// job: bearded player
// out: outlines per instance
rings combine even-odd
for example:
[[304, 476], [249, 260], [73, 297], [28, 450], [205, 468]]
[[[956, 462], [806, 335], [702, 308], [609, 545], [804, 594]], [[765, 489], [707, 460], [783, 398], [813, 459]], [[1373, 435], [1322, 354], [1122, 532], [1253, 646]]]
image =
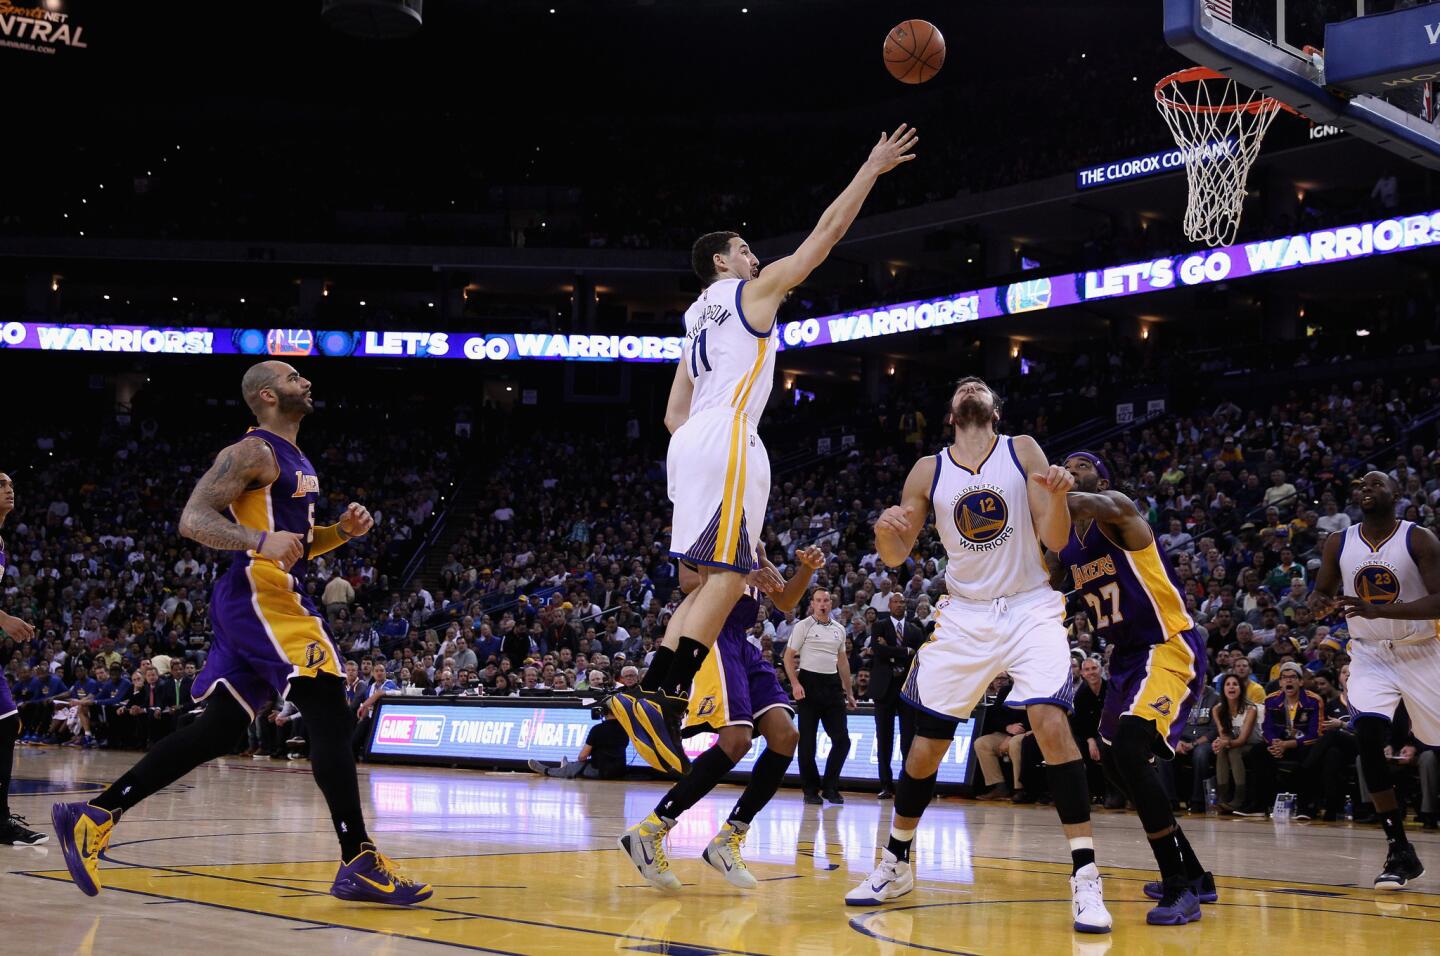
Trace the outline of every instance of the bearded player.
[[1153, 759], [1172, 759], [1194, 703], [1203, 693], [1207, 667], [1206, 632], [1188, 615], [1177, 576], [1159, 549], [1153, 531], [1128, 497], [1110, 487], [1109, 469], [1097, 455], [1081, 451], [1067, 457], [1065, 464], [1077, 488], [1066, 497], [1074, 530], [1058, 558], [1051, 581], [1059, 587], [1067, 570], [1086, 603], [1098, 636], [1114, 648], [1110, 662], [1110, 684], [1101, 715], [1098, 734], [1108, 745], [1106, 769], [1133, 801], [1161, 874], [1161, 882], [1146, 884], [1145, 893], [1159, 902], [1146, 916], [1152, 925], [1181, 925], [1201, 919], [1200, 903], [1218, 900], [1213, 876], [1205, 871], [1177, 823]]
[[[0, 672], [0, 845], [40, 845], [48, 842], [48, 836], [29, 829], [24, 819], [12, 813], [8, 804], [13, 766], [14, 748], [20, 729], [20, 720], [8, 681]], [[28, 642], [35, 635], [33, 626], [19, 618], [0, 611], [0, 631], [17, 642]], [[14, 482], [8, 474], [0, 472], [0, 528], [4, 524], [15, 504]], [[0, 537], [0, 584], [3, 584], [7, 559], [5, 541]]]
[[316, 528], [313, 517], [321, 486], [314, 466], [296, 445], [300, 423], [314, 409], [310, 383], [285, 362], [267, 361], [251, 367], [242, 378], [242, 394], [259, 425], [222, 451], [194, 488], [179, 520], [180, 534], [211, 548], [234, 553], [230, 569], [216, 579], [209, 607], [214, 643], [191, 693], [207, 705], [197, 721], [163, 738], [128, 772], [90, 803], [57, 803], [51, 814], [72, 879], [88, 896], [99, 893], [98, 859], [123, 813], [202, 764], [229, 751], [256, 714], [276, 693], [297, 705], [309, 732], [312, 773], [324, 796], [340, 845], [341, 864], [329, 892], [344, 900], [406, 905], [428, 900], [433, 890], [402, 875], [392, 861], [380, 854], [366, 833], [350, 740], [354, 720], [347, 706], [339, 655], [327, 623], [306, 594], [303, 582], [308, 561], [368, 532], [374, 523], [366, 508], [352, 502], [336, 524]]
[[1050, 465], [1033, 437], [998, 435], [999, 401], [983, 380], [968, 376], [957, 383], [946, 421], [954, 427], [954, 442], [937, 454], [919, 460], [906, 479], [901, 504], [885, 510], [875, 524], [877, 551], [886, 565], [897, 568], [909, 559], [933, 506], [938, 534], [947, 551], [946, 587], [933, 637], [918, 650], [902, 688], [901, 699], [917, 710], [915, 735], [895, 792], [892, 830], [881, 861], [869, 877], [845, 896], [848, 905], [875, 905], [906, 895], [915, 887], [910, 850], [921, 815], [933, 796], [939, 764], [951, 747], [960, 719], [969, 718], [996, 674], [1006, 670], [1013, 682], [1006, 706], [1025, 709], [1045, 761], [1056, 808], [1070, 847], [1073, 927], [1079, 932], [1108, 933], [1113, 922], [1103, 902], [1102, 882], [1095, 860], [1087, 776], [1067, 719], [1074, 702], [1062, 595], [1050, 587], [1041, 544], [1058, 553], [1070, 538], [1071, 522], [1066, 497], [1075, 480], [1063, 467]]
[[[624, 833], [618, 843], [645, 879], [660, 889], [677, 890], [682, 884], [671, 869], [663, 843], [680, 816], [710, 792], [748, 752], [756, 734], [767, 743], [752, 769], [749, 783], [702, 858], [737, 888], [752, 889], [758, 884], [741, 855], [741, 847], [753, 819], [774, 796], [794, 755], [798, 741], [789, 697], [780, 684], [773, 664], [763, 659], [758, 640], [748, 635], [756, 622], [761, 590], [771, 594], [775, 609], [784, 612], [798, 606], [816, 570], [825, 565], [822, 549], [813, 546], [796, 552], [800, 567], [790, 581], [784, 583], [760, 551], [760, 567], [747, 577], [747, 588], [723, 625], [714, 653], [706, 658], [693, 684], [683, 736], [712, 731], [719, 736], [715, 744], [695, 761], [689, 774], [668, 791], [650, 815]], [[680, 579], [683, 590], [698, 584], [698, 572], [682, 563]], [[664, 687], [675, 694], [680, 688]]]
[[670, 555], [698, 568], [699, 581], [672, 617], [642, 686], [620, 689], [606, 702], [643, 759], [658, 770], [685, 774], [689, 764], [680, 742], [680, 726], [689, 704], [684, 692], [668, 695], [662, 687], [688, 689], [746, 586], [746, 575], [754, 568], [770, 490], [770, 463], [756, 429], [771, 392], [778, 341], [777, 310], [783, 298], [824, 261], [849, 228], [879, 176], [915, 158], [916, 132], [902, 124], [890, 137], [882, 133], [865, 163], [796, 251], [761, 270], [756, 256], [735, 232], [715, 232], [699, 237], [692, 250], [692, 266], [705, 288], [685, 314], [686, 341], [669, 396], [665, 422], [672, 435], [667, 455], [668, 494], [674, 506]]

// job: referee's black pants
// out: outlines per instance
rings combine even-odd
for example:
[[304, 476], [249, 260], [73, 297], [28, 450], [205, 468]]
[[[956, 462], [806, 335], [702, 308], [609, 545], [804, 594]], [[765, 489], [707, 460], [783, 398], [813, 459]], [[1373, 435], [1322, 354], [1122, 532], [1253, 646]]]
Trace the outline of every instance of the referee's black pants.
[[[851, 747], [846, 716], [845, 694], [838, 674], [825, 674], [800, 670], [798, 675], [806, 696], [797, 703], [799, 718], [799, 764], [804, 790], [810, 794], [838, 788], [840, 773]], [[822, 724], [832, 743], [822, 782], [815, 760], [817, 727]]]
[[903, 768], [915, 734], [914, 710], [900, 699], [898, 684], [901, 678], [897, 678], [883, 699], [874, 701], [874, 716], [876, 731], [879, 782], [882, 790], [894, 791], [893, 768], [891, 762], [894, 746], [894, 731], [897, 716], [899, 721], [901, 737], [901, 764]]

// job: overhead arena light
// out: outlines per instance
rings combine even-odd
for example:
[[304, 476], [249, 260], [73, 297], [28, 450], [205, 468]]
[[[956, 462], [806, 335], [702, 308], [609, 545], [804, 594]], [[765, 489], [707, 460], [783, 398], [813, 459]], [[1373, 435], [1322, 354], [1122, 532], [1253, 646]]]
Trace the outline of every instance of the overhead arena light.
[[421, 28], [423, 0], [322, 0], [322, 18], [326, 24], [340, 32], [366, 39], [391, 39], [411, 36]]

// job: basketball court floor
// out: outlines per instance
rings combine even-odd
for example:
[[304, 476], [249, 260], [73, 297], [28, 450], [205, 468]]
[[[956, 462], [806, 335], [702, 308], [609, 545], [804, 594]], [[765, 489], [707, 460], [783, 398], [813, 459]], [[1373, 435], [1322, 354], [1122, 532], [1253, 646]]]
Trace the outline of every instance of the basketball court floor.
[[[101, 873], [106, 889], [92, 901], [70, 884], [57, 848], [0, 848], [0, 952], [11, 954], [291, 953], [383, 954], [455, 951], [519, 954], [610, 952], [683, 954], [964, 954], [1067, 953], [1120, 956], [1324, 947], [1326, 952], [1372, 951], [1380, 939], [1390, 952], [1440, 953], [1440, 838], [1416, 833], [1418, 848], [1433, 869], [1409, 892], [1383, 895], [1368, 888], [1385, 855], [1377, 828], [1196, 817], [1185, 822], [1192, 840], [1217, 874], [1222, 899], [1198, 923], [1178, 928], [1148, 928], [1140, 884], [1153, 877], [1151, 857], [1132, 815], [1102, 812], [1095, 820], [1108, 904], [1117, 924], [1111, 937], [1079, 936], [1070, 930], [1066, 854], [1051, 808], [996, 806], [946, 799], [932, 807], [916, 841], [919, 880], [915, 894], [885, 908], [846, 909], [840, 898], [866, 874], [887, 831], [889, 806], [857, 792], [843, 808], [804, 806], [797, 791], [786, 789], [756, 821], [746, 851], [761, 888], [749, 895], [734, 889], [697, 858], [739, 792], [724, 786], [685, 817], [671, 839], [671, 855], [685, 888], [670, 896], [645, 885], [614, 845], [623, 828], [650, 810], [664, 789], [660, 784], [563, 781], [529, 775], [378, 766], [362, 767], [362, 788], [372, 833], [383, 850], [435, 885], [434, 898], [410, 910], [344, 903], [325, 894], [335, 868], [332, 826], [305, 764], [229, 758], [204, 767], [134, 810], [117, 829]], [[18, 756], [15, 809], [47, 833], [50, 803], [92, 793], [131, 763], [135, 755], [22, 748]]]

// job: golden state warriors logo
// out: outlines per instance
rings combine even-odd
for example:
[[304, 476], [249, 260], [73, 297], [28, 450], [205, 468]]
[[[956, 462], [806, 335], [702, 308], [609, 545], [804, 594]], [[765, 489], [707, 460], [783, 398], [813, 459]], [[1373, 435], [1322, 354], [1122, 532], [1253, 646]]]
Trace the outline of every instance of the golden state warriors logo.
[[1008, 506], [1000, 489], [993, 485], [976, 485], [969, 488], [957, 497], [952, 506], [953, 519], [962, 539], [962, 545], [971, 551], [986, 552], [999, 548], [1014, 533], [1014, 528], [1008, 524]]
[[697, 716], [702, 719], [713, 715], [717, 709], [716, 697], [713, 695], [708, 695], [700, 701], [697, 712]]
[[306, 666], [311, 668], [318, 667], [327, 659], [327, 652], [323, 646], [318, 642], [310, 642], [305, 649], [305, 658]]
[[1373, 605], [1391, 604], [1398, 600], [1399, 583], [1395, 570], [1385, 565], [1372, 563], [1360, 567], [1355, 573], [1353, 582], [1355, 595], [1361, 600]]

